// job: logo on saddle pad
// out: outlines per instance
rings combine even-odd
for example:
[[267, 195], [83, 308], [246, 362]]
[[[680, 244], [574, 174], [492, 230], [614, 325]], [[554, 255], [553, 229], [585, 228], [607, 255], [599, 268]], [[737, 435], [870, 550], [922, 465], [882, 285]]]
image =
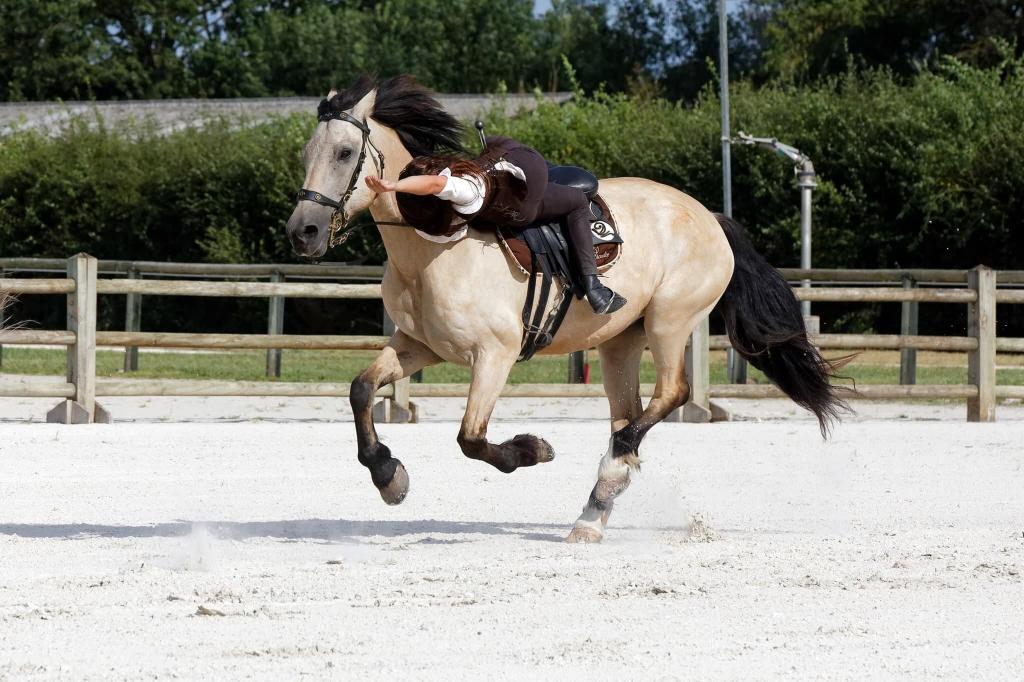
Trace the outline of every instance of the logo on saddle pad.
[[598, 220], [591, 224], [591, 229], [595, 242], [606, 242], [615, 239], [617, 235], [610, 225], [602, 220]]

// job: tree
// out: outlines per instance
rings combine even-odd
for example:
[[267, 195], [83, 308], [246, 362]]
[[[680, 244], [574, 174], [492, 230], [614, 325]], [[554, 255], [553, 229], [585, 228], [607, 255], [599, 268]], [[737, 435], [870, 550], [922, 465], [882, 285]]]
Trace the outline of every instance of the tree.
[[95, 17], [93, 3], [88, 0], [7, 0], [0, 4], [0, 91], [4, 99], [15, 101], [59, 98], [72, 99], [89, 99], [96, 89], [105, 87], [108, 77], [99, 61], [95, 31]]
[[[668, 64], [664, 70], [663, 81], [666, 93], [670, 97], [692, 101], [711, 80], [714, 75], [708, 63], [717, 64], [719, 60], [718, 0], [676, 0], [668, 6], [672, 38], [668, 46]], [[770, 14], [765, 6], [745, 1], [729, 14], [729, 71], [735, 78], [756, 77], [760, 74], [763, 49], [763, 37], [764, 28]]]
[[607, 4], [593, 0], [553, 0], [550, 8], [536, 22], [531, 40], [535, 57], [532, 70], [528, 75], [528, 80], [548, 91], [557, 91], [565, 89], [563, 55], [575, 67], [577, 77], [586, 88], [593, 89], [608, 77], [609, 72], [615, 68], [610, 62], [606, 47], [611, 39], [608, 27]]
[[953, 55], [978, 65], [990, 65], [999, 60], [998, 39], [1017, 44], [1018, 55], [1024, 44], [1024, 3], [1008, 0], [753, 0], [770, 14], [765, 36], [767, 42], [766, 65], [771, 75], [801, 79], [831, 75], [845, 71], [849, 63], [867, 66], [884, 66], [905, 77], [933, 64], [939, 54]]

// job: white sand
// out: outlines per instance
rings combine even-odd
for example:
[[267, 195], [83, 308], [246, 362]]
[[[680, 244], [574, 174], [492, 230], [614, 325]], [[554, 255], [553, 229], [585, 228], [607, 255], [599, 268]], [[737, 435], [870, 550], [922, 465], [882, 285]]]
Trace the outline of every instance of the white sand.
[[[1024, 409], [1002, 407], [997, 425], [964, 424], [962, 406], [867, 406], [823, 444], [812, 421], [784, 419], [790, 408], [779, 402], [734, 403], [741, 416], [777, 420], [710, 425], [660, 424], [643, 444], [644, 470], [620, 500], [604, 545], [571, 547], [560, 542], [587, 497], [608, 434], [600, 401], [559, 401], [545, 418], [534, 418], [536, 404], [506, 400], [491, 428], [494, 440], [529, 430], [552, 441], [556, 461], [507, 476], [462, 457], [455, 442], [460, 401], [431, 401], [428, 424], [380, 426], [381, 434], [409, 469], [413, 489], [402, 507], [385, 507], [357, 461], [351, 424], [336, 422], [342, 401], [125, 399], [107, 402], [117, 418], [139, 420], [92, 428], [13, 423], [42, 415], [48, 401], [0, 400], [0, 415], [0, 678], [87, 679], [159, 677], [293, 679], [501, 679], [890, 678], [1024, 679]], [[225, 615], [194, 615], [200, 606]]]

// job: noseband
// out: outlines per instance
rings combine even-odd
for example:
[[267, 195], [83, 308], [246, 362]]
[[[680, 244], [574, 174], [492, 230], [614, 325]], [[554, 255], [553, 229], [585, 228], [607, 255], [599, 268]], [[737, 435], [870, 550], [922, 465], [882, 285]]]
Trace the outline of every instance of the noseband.
[[340, 200], [334, 200], [319, 192], [303, 188], [297, 192], [296, 201], [310, 201], [334, 209], [329, 222], [329, 246], [333, 247], [345, 242], [356, 228], [345, 229], [348, 222], [345, 217], [345, 208], [355, 189], [367, 154], [367, 145], [376, 153], [374, 164], [380, 177], [384, 176], [385, 159], [382, 153], [369, 138], [370, 129], [365, 121], [360, 121], [345, 112], [325, 112], [318, 117], [318, 121], [327, 123], [332, 120], [346, 121], [356, 126], [362, 133], [362, 141], [358, 160], [352, 172], [347, 189]]

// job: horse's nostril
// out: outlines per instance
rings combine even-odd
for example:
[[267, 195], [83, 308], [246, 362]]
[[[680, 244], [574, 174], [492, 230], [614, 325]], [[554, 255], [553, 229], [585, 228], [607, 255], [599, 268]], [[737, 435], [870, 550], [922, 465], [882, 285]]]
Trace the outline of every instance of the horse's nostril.
[[319, 229], [317, 225], [312, 224], [308, 224], [304, 226], [303, 231], [304, 236], [308, 238], [313, 237], [317, 235]]

